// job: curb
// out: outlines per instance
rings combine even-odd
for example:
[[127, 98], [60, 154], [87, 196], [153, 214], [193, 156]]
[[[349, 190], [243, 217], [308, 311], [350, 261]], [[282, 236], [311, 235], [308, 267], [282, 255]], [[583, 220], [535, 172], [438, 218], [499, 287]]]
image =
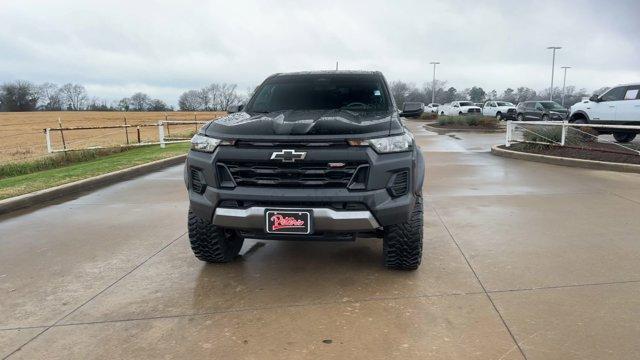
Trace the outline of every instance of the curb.
[[0, 200], [0, 215], [8, 213], [16, 210], [34, 206], [44, 205], [44, 203], [66, 196], [75, 195], [139, 176], [174, 165], [182, 163], [186, 160], [186, 154], [143, 164], [109, 173], [42, 190], [2, 200]]
[[472, 129], [462, 129], [448, 128], [444, 128], [434, 127], [426, 124], [422, 126], [427, 130], [440, 134], [444, 134], [454, 132], [458, 132], [481, 133], [502, 133], [506, 132], [506, 129], [478, 129], [480, 130]]
[[632, 164], [615, 163], [609, 162], [571, 158], [554, 156], [528, 153], [500, 148], [501, 145], [494, 145], [491, 149], [492, 155], [521, 160], [525, 160], [563, 166], [576, 167], [597, 170], [603, 170], [633, 173], [640, 173], [640, 165]]

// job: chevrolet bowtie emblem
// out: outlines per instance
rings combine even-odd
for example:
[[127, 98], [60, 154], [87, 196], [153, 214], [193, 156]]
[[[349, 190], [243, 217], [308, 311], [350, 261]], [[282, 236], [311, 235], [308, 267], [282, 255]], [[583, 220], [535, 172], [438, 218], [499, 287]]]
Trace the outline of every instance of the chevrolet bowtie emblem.
[[294, 150], [289, 149], [285, 149], [277, 152], [273, 152], [271, 156], [271, 160], [280, 160], [283, 162], [294, 162], [298, 160], [302, 160], [306, 157], [306, 152], [298, 152]]

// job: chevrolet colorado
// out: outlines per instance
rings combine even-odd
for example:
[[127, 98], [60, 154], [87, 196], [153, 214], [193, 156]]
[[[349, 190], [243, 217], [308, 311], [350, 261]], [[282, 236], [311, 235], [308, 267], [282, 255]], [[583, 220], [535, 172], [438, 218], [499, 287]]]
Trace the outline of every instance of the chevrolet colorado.
[[386, 81], [380, 72], [329, 71], [276, 74], [269, 77], [259, 86], [246, 104], [229, 107], [227, 116], [209, 122], [193, 137], [185, 168], [185, 181], [189, 195], [188, 229], [191, 248], [198, 259], [212, 263], [230, 262], [238, 255], [245, 238], [275, 240], [354, 240], [356, 236], [383, 238], [383, 264], [390, 269], [412, 270], [419, 267], [422, 255], [423, 213], [422, 187], [425, 171], [423, 157], [411, 134], [404, 126]]

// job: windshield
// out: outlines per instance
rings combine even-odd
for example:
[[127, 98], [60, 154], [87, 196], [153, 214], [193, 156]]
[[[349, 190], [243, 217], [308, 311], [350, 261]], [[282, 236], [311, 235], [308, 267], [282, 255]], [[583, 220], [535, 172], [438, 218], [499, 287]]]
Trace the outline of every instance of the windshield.
[[545, 101], [547, 102], [540, 102], [540, 103], [545, 109], [552, 110], [564, 110], [564, 107], [563, 107], [559, 104], [555, 102], [549, 101]]
[[475, 106], [474, 103], [470, 102], [466, 102], [462, 101], [464, 102], [459, 102], [459, 105], [462, 106]]
[[251, 112], [269, 112], [287, 110], [325, 110], [340, 109], [356, 111], [377, 111], [389, 109], [388, 102], [382, 81], [378, 76], [371, 74], [307, 74], [303, 75], [284, 75], [273, 77], [261, 86], [250, 102], [246, 111]]
[[515, 106], [512, 103], [508, 102], [497, 102], [497, 105], [500, 106]]

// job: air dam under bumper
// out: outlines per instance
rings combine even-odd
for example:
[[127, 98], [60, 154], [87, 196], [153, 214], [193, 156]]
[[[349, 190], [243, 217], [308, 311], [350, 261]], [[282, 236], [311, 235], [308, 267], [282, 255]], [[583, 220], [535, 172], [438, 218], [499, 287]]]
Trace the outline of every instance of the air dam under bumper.
[[[278, 210], [311, 210], [313, 218], [313, 227], [315, 231], [367, 231], [374, 230], [380, 227], [380, 226], [370, 211], [337, 211], [326, 208], [280, 208], [279, 206]], [[238, 209], [218, 207], [215, 211], [212, 223], [217, 226], [248, 230], [255, 230], [264, 229], [265, 223], [264, 224], [266, 207], [252, 207], [245, 209]]]

